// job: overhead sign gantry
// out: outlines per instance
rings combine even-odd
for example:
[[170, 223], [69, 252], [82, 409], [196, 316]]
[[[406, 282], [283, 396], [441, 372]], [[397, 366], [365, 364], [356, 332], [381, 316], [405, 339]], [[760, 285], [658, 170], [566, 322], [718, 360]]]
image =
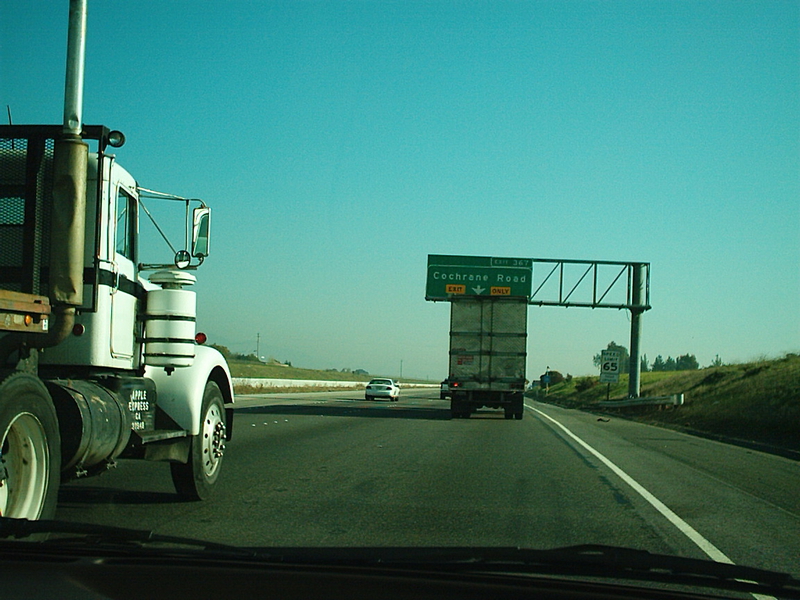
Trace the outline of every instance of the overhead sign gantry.
[[449, 301], [468, 296], [492, 296], [527, 297], [529, 305], [550, 306], [628, 309], [631, 313], [631, 325], [629, 397], [638, 397], [640, 389], [640, 315], [651, 308], [649, 300], [650, 263], [588, 260], [428, 255], [426, 301]]

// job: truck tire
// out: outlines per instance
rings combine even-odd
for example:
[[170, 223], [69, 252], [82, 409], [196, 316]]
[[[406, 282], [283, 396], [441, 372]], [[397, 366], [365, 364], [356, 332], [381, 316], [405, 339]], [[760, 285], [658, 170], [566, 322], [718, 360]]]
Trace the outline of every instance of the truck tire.
[[522, 420], [524, 413], [524, 394], [518, 394], [515, 400], [514, 405], [515, 408], [514, 413], [514, 418], [517, 420]]
[[460, 405], [456, 400], [451, 398], [451, 408], [450, 406], [451, 419], [456, 419], [461, 417]]
[[460, 399], [451, 399], [451, 419], [463, 418], [468, 419], [471, 415], [472, 409], [471, 405], [467, 402]]
[[201, 412], [202, 418], [199, 434], [192, 437], [188, 463], [171, 463], [171, 476], [177, 492], [183, 499], [195, 501], [209, 498], [219, 475], [224, 452], [226, 429], [224, 403], [221, 391], [215, 382], [208, 381], [205, 388]]
[[52, 519], [55, 513], [60, 482], [61, 446], [58, 422], [54, 405], [46, 387], [37, 377], [24, 373], [15, 373], [0, 384], [0, 514], [4, 517], [33, 519]]

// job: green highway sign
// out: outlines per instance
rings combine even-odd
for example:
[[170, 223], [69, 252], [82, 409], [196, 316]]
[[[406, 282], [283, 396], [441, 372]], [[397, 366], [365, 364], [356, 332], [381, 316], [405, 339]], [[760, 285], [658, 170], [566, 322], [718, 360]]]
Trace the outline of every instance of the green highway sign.
[[426, 300], [451, 300], [462, 296], [529, 297], [531, 292], [533, 260], [524, 258], [480, 257], [470, 256], [428, 255]]

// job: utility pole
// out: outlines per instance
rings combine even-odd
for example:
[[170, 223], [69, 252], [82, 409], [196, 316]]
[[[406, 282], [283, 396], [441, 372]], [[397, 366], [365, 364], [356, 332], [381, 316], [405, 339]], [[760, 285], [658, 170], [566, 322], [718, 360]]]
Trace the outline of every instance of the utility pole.
[[260, 333], [257, 333], [257, 341], [256, 356], [259, 361], [260, 359]]

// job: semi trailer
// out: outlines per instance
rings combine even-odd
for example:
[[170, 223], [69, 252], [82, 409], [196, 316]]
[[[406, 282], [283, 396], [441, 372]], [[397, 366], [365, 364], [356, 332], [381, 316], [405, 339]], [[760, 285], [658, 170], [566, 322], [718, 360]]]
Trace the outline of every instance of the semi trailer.
[[467, 418], [479, 408], [486, 407], [504, 410], [506, 419], [522, 419], [524, 410], [523, 396], [525, 388], [527, 328], [527, 298], [510, 298], [483, 296], [452, 298], [451, 305], [448, 389], [451, 403], [451, 414], [453, 418]]

